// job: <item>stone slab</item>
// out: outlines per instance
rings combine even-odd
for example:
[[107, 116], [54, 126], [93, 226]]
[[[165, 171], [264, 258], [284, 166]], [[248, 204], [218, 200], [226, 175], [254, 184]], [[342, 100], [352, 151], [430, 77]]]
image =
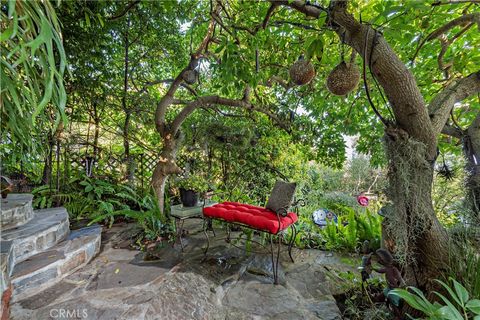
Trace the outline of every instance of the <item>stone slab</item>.
[[33, 196], [30, 194], [9, 194], [6, 199], [1, 199], [0, 204], [0, 224], [2, 228], [11, 228], [23, 224], [27, 222], [33, 218], [33, 213], [32, 202]]
[[13, 258], [16, 264], [40, 252], [47, 250], [66, 238], [69, 233], [69, 221], [68, 214], [65, 208], [51, 208], [34, 211], [34, 218], [30, 221], [20, 226], [3, 230], [1, 236], [3, 240], [10, 240], [14, 242], [14, 247]]
[[37, 254], [28, 258], [15, 266], [11, 279], [14, 291], [13, 299], [16, 300], [27, 298], [55, 284], [89, 262], [100, 250], [101, 236], [102, 227], [98, 226], [86, 227], [86, 230], [81, 229], [73, 231], [66, 240], [58, 244], [49, 250]]
[[71, 291], [76, 287], [75, 284], [62, 281], [50, 287], [44, 291], [31, 297], [26, 299], [21, 302], [22, 307], [33, 310], [43, 307], [54, 302], [58, 297]]
[[13, 269], [13, 241], [0, 241], [0, 297], [6, 291], [10, 284], [10, 275]]
[[65, 259], [65, 255], [63, 252], [56, 250], [50, 250], [43, 252], [29, 258], [21, 262], [15, 266], [13, 277], [22, 277], [28, 274], [34, 273], [34, 272], [63, 259]]

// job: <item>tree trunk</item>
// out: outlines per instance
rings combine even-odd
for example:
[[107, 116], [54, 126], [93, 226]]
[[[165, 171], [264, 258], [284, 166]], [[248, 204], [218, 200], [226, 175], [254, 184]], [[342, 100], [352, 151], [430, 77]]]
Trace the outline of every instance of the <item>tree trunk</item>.
[[164, 212], [164, 206], [165, 186], [169, 176], [173, 174], [177, 174], [181, 173], [181, 169], [175, 164], [177, 152], [183, 139], [183, 135], [180, 131], [178, 136], [174, 137], [168, 132], [163, 139], [163, 146], [157, 163], [152, 176], [151, 184], [155, 193], [161, 213], [162, 215]]
[[463, 139], [464, 153], [467, 160], [466, 168], [467, 178], [466, 183], [467, 195], [466, 199], [468, 204], [472, 211], [472, 223], [476, 223], [480, 222], [480, 112], [476, 118], [466, 131], [466, 135]]
[[127, 104], [128, 83], [129, 63], [129, 47], [130, 45], [129, 38], [130, 18], [128, 15], [127, 20], [127, 24], [125, 33], [124, 44], [124, 77], [122, 103], [122, 108], [125, 114], [125, 118], [124, 122], [123, 131], [124, 157], [126, 165], [126, 177], [130, 185], [132, 185], [134, 181], [134, 165], [133, 160], [130, 154], [129, 133], [131, 113], [130, 107]]
[[44, 167], [42, 175], [42, 184], [46, 185], [50, 184], [52, 175], [53, 155], [53, 148], [55, 144], [53, 134], [49, 133], [48, 134], [48, 139], [47, 137], [48, 143], [47, 141], [48, 144], [47, 149], [48, 147], [47, 153], [44, 159]]
[[134, 179], [135, 165], [134, 160], [130, 153], [129, 135], [130, 121], [131, 115], [130, 111], [127, 111], [126, 114], [123, 131], [124, 157], [126, 165], [126, 177], [130, 185], [134, 184]]
[[431, 279], [438, 278], [448, 259], [448, 235], [437, 219], [432, 203], [431, 194], [434, 170], [432, 162], [428, 161], [429, 153], [424, 144], [410, 137], [404, 130], [388, 128], [385, 135], [385, 147], [389, 163], [388, 170], [389, 186], [387, 190], [387, 196], [393, 204], [387, 212], [384, 223], [385, 231], [389, 239], [388, 244], [394, 243], [394, 248], [392, 248], [400, 263], [405, 269], [407, 283], [423, 288], [431, 288]]
[[94, 111], [94, 116], [93, 116], [95, 128], [94, 134], [93, 149], [93, 156], [96, 162], [98, 160], [99, 146], [98, 146], [100, 127], [100, 118], [98, 114], [98, 110], [96, 101], [93, 105]]

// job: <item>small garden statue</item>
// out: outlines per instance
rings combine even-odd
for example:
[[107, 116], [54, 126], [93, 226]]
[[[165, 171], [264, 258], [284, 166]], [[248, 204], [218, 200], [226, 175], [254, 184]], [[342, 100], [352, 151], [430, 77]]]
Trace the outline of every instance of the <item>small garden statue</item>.
[[394, 261], [393, 257], [389, 251], [385, 249], [378, 249], [375, 254], [378, 259], [378, 263], [382, 265], [383, 267], [379, 269], [373, 267], [373, 270], [379, 273], [385, 274], [385, 279], [387, 283], [387, 288], [384, 289], [383, 293], [386, 299], [387, 303], [391, 305], [394, 313], [397, 319], [401, 319], [401, 302], [400, 298], [396, 295], [389, 294], [390, 291], [394, 289], [405, 285], [404, 281], [399, 270], [394, 266]]
[[[374, 253], [370, 253], [368, 241], [363, 244], [362, 252], [365, 254], [362, 258], [361, 274], [362, 278], [362, 288], [364, 283], [370, 279], [372, 271], [375, 271], [379, 273], [385, 274], [385, 279], [387, 283], [387, 288], [384, 289], [382, 293], [372, 296], [373, 300], [377, 302], [386, 302], [388, 307], [390, 305], [397, 320], [402, 318], [401, 307], [401, 301], [399, 297], [395, 295], [389, 294], [391, 290], [404, 286], [404, 281], [399, 270], [394, 266], [394, 258], [388, 250], [384, 249], [379, 249]], [[372, 266], [372, 258], [375, 258], [382, 267], [380, 268], [376, 268]]]

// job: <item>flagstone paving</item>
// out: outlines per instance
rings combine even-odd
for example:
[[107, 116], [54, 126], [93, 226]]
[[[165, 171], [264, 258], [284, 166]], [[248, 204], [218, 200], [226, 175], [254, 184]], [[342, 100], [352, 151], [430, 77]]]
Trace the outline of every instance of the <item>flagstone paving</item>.
[[280, 285], [272, 285], [270, 254], [266, 251], [246, 254], [246, 252], [228, 244], [222, 238], [221, 231], [214, 239], [206, 257], [202, 250], [205, 240], [198, 223], [192, 220], [186, 229], [191, 229], [185, 240], [187, 246], [182, 254], [179, 245], [166, 245], [155, 251], [155, 256], [146, 261], [144, 252], [117, 247], [125, 242], [125, 231], [129, 226], [116, 226], [104, 232], [101, 253], [87, 265], [53, 286], [34, 296], [15, 302], [11, 307], [11, 319], [137, 319], [215, 319], [341, 319], [340, 312], [331, 293], [325, 269], [343, 265], [340, 258], [319, 250], [293, 250], [295, 263], [291, 263], [286, 252], [281, 255]]

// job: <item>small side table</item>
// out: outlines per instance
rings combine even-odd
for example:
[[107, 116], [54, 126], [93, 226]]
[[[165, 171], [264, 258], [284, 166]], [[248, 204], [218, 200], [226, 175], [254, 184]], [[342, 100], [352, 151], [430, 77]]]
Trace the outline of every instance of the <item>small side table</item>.
[[184, 249], [184, 245], [182, 240], [183, 228], [185, 220], [190, 219], [198, 218], [199, 219], [203, 219], [203, 208], [215, 205], [217, 203], [212, 201], [208, 201], [203, 202], [199, 202], [196, 206], [190, 207], [185, 207], [181, 204], [171, 206], [171, 211], [170, 215], [175, 218], [176, 237], [178, 238], [180, 242], [182, 253]]

